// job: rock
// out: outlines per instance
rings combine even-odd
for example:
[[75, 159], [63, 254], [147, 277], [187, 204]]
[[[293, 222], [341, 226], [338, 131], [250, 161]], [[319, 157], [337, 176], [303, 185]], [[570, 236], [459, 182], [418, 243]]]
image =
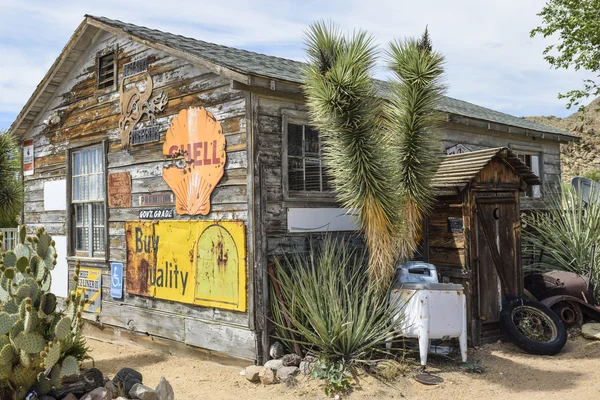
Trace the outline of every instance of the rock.
[[158, 396], [158, 400], [174, 400], [174, 391], [170, 383], [163, 377], [162, 376], [158, 384], [155, 389], [155, 391]]
[[250, 366], [245, 369], [246, 373], [245, 377], [251, 382], [259, 382], [260, 380], [259, 375], [263, 367], [259, 366], [251, 365], [253, 366]]
[[104, 387], [111, 393], [113, 397], [117, 397], [117, 396], [119, 392], [117, 387], [112, 380], [108, 380]]
[[47, 395], [46, 395], [39, 397], [38, 400], [56, 400], [55, 398]]
[[312, 371], [313, 367], [314, 361], [302, 361], [299, 365], [299, 371], [304, 375], [310, 375]]
[[283, 361], [280, 359], [274, 359], [276, 360], [271, 360], [267, 361], [264, 365], [265, 368], [268, 368], [273, 370], [276, 371], [283, 366]]
[[287, 354], [282, 357], [283, 366], [286, 367], [290, 367], [292, 366], [297, 367], [299, 366], [302, 359], [299, 355], [295, 354]]
[[581, 332], [583, 336], [587, 339], [594, 340], [600, 340], [600, 323], [587, 323], [582, 325]]
[[259, 376], [260, 382], [264, 385], [270, 385], [275, 383], [276, 382], [276, 378], [275, 373], [272, 369], [265, 367], [260, 371]]
[[50, 393], [53, 396], [58, 399], [63, 399], [66, 395], [70, 393], [74, 394], [76, 398], [80, 398], [85, 394], [90, 392], [99, 387], [104, 387], [105, 383], [104, 376], [101, 371], [96, 368], [90, 368], [81, 371], [79, 375], [68, 376], [63, 379], [61, 387], [56, 389]]
[[72, 393], [70, 393], [66, 395], [62, 400], [78, 400], [77, 397]]
[[291, 377], [295, 376], [299, 372], [299, 368], [295, 366], [284, 366], [277, 370], [277, 378], [281, 381], [286, 381]]
[[112, 394], [107, 390], [103, 387], [98, 387], [90, 392], [83, 396], [80, 400], [112, 400]]
[[247, 374], [247, 373], [246, 369], [242, 369], [244, 370], [241, 370], [239, 374], [241, 375], [239, 376], [246, 376]]
[[117, 372], [113, 379], [113, 383], [119, 388], [120, 386], [125, 393], [129, 393], [135, 384], [139, 384], [143, 383], [143, 379], [142, 374], [135, 370], [131, 368], [123, 368]]
[[135, 383], [129, 393], [129, 394], [133, 399], [146, 400], [158, 400], [158, 396], [156, 392], [152, 389], [140, 383]]
[[270, 349], [270, 353], [269, 353], [272, 359], [280, 359], [284, 354], [284, 350], [283, 346], [280, 342], [276, 342], [271, 345]]

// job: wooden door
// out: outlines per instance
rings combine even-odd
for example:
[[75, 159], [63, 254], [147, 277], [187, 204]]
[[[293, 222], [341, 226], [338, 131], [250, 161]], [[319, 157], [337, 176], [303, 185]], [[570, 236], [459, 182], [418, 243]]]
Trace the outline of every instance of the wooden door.
[[506, 299], [521, 296], [523, 292], [522, 270], [520, 259], [520, 237], [519, 208], [514, 191], [505, 193], [494, 193], [493, 197], [488, 193], [486, 197], [476, 196], [475, 200], [477, 212], [475, 228], [475, 237], [477, 293], [475, 293], [474, 315], [479, 322], [479, 330], [481, 339], [485, 341], [487, 335], [490, 340], [499, 333], [499, 318], [501, 306]]

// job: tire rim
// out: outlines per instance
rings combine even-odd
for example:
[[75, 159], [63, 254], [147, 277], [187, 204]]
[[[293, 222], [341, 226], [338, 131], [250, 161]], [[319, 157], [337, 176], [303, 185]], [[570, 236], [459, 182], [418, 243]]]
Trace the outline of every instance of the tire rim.
[[541, 343], [549, 343], [555, 340], [558, 336], [558, 330], [553, 320], [545, 313], [533, 307], [522, 305], [513, 309], [511, 316], [512, 321], [519, 331], [528, 338]]

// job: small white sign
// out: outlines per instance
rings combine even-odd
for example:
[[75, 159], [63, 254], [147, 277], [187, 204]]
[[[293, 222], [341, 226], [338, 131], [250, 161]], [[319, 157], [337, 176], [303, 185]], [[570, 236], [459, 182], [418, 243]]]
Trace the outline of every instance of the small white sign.
[[23, 176], [30, 176], [34, 174], [34, 139], [28, 139], [23, 142]]
[[447, 148], [446, 150], [446, 154], [449, 155], [459, 154], [471, 152], [471, 150], [467, 147], [461, 143], [457, 144]]
[[47, 211], [53, 210], [66, 211], [67, 207], [66, 206], [66, 180], [57, 180], [53, 181], [48, 181], [44, 182], [44, 210]]
[[53, 236], [52, 238], [55, 242], [55, 248], [58, 256], [56, 260], [57, 264], [51, 272], [52, 281], [50, 291], [58, 297], [68, 297], [68, 291], [69, 277], [67, 259], [67, 240], [66, 236]]
[[287, 214], [288, 232], [322, 232], [345, 231], [356, 231], [360, 229], [359, 224], [358, 217], [348, 212], [348, 210], [340, 208], [289, 208]]

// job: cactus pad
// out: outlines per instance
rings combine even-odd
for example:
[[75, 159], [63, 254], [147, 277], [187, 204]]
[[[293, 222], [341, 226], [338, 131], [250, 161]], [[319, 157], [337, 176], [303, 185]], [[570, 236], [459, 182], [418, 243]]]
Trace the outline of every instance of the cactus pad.
[[30, 245], [21, 244], [17, 244], [19, 245], [15, 246], [14, 252], [17, 257], [17, 259], [24, 257], [28, 260], [31, 256], [31, 250], [29, 246]]
[[40, 325], [40, 320], [35, 309], [31, 309], [30, 311], [26, 311], [25, 315], [24, 324], [24, 328], [25, 332], [30, 332], [37, 331]]
[[18, 259], [16, 264], [16, 268], [19, 272], [24, 273], [26, 269], [29, 264], [29, 259], [26, 257], [22, 257]]
[[67, 356], [62, 362], [60, 376], [63, 378], [67, 376], [77, 375], [80, 373], [79, 364], [77, 360], [72, 356]]
[[68, 317], [65, 316], [57, 323], [54, 329], [55, 337], [59, 339], [60, 340], [64, 340], [71, 331], [71, 324], [72, 320]]
[[40, 309], [42, 310], [44, 314], [49, 315], [53, 313], [56, 309], [57, 301], [56, 297], [53, 293], [47, 292], [42, 295], [40, 305]]
[[43, 232], [38, 237], [39, 240], [37, 244], [37, 253], [40, 257], [45, 258], [47, 254], [49, 247], [50, 249], [52, 239], [47, 233]]
[[40, 353], [44, 349], [46, 345], [46, 341], [42, 335], [38, 333], [34, 332], [20, 332], [13, 340], [13, 344], [19, 349], [31, 354], [34, 353]]
[[45, 356], [41, 358], [43, 358], [43, 365], [45, 370], [53, 367], [58, 361], [60, 357], [61, 351], [61, 346], [60, 342], [50, 342], [48, 349]]
[[16, 266], [17, 261], [17, 257], [14, 251], [7, 251], [4, 255], [3, 262], [4, 266], [8, 268]]
[[18, 319], [18, 315], [14, 314], [9, 314], [6, 312], [0, 312], [0, 335], [4, 335], [10, 331], [12, 327]]
[[21, 349], [18, 355], [19, 357], [19, 362], [22, 366], [27, 368], [31, 367], [32, 361], [31, 356], [30, 358], [29, 354], [22, 350]]
[[14, 348], [9, 344], [5, 344], [0, 351], [0, 365], [10, 364], [11, 366], [13, 362], [15, 357], [15, 355]]

